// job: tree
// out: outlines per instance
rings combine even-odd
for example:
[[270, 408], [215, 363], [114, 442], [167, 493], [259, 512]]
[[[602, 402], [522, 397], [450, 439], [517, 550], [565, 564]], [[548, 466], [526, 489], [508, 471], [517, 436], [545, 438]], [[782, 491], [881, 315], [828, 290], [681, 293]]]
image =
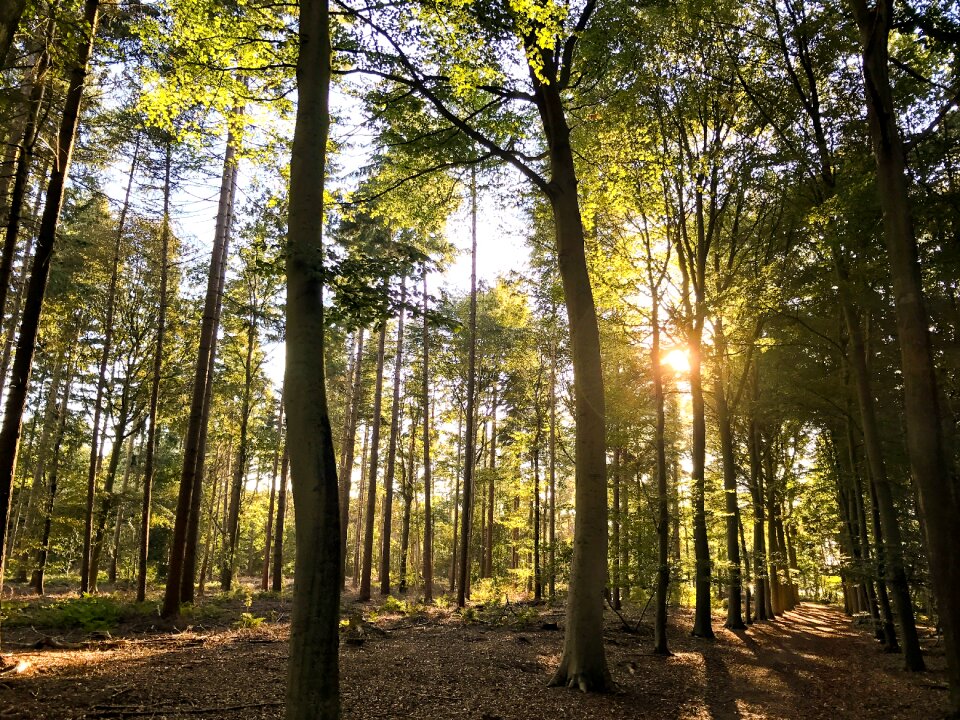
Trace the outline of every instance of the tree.
[[336, 460], [328, 411], [323, 368], [325, 334], [322, 295], [322, 246], [324, 174], [329, 126], [330, 37], [328, 0], [300, 0], [300, 50], [297, 62], [298, 108], [291, 156], [287, 272], [285, 401], [288, 421], [288, 448], [295, 503], [297, 546], [286, 713], [288, 720], [336, 719], [340, 716], [338, 667], [340, 574], [340, 535]]

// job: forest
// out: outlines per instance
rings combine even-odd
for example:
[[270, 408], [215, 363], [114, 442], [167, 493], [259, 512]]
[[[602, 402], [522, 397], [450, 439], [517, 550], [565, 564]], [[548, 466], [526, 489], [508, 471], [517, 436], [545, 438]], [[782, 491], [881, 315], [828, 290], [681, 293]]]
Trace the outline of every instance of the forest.
[[1, 0], [0, 5], [0, 650], [0, 714], [5, 718], [677, 718], [960, 718], [960, 5], [950, 0], [362, 0]]

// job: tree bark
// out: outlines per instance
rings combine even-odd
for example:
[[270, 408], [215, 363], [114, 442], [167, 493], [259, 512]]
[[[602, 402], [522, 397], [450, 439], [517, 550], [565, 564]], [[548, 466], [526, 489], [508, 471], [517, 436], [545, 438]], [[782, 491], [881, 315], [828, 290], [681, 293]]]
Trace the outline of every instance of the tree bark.
[[6, 0], [0, 8], [0, 67], [7, 68], [7, 58], [22, 17], [26, 4], [26, 0]]
[[217, 308], [221, 287], [220, 283], [228, 245], [232, 197], [235, 185], [236, 144], [232, 133], [228, 132], [224, 161], [216, 227], [208, 275], [188, 426], [184, 441], [184, 452], [164, 600], [161, 613], [165, 617], [177, 615], [186, 585], [191, 585], [188, 594], [192, 595], [193, 573], [185, 574], [185, 565], [192, 565], [187, 552], [194, 492], [199, 493], [200, 484], [197, 469], [203, 424], [206, 388], [216, 340], [218, 315]]
[[331, 52], [327, 0], [300, 0], [300, 49], [297, 64], [298, 105], [291, 157], [287, 257], [286, 347], [285, 398], [297, 546], [286, 703], [286, 720], [334, 720], [340, 716], [338, 663], [340, 584], [340, 520], [336, 458], [327, 404], [324, 369], [324, 349], [322, 240], [326, 149], [329, 127], [329, 91]]
[[168, 137], [165, 146], [163, 199], [163, 213], [161, 233], [161, 252], [159, 302], [156, 341], [152, 368], [151, 391], [148, 409], [148, 430], [144, 464], [143, 497], [141, 512], [140, 539], [137, 590], [137, 602], [145, 601], [151, 515], [153, 479], [154, 479], [159, 397], [165, 347], [167, 300], [169, 279], [170, 231], [171, 158], [172, 154], [171, 141]]
[[956, 552], [955, 525], [960, 509], [960, 481], [945, 447], [936, 374], [929, 334], [929, 320], [924, 300], [918, 253], [907, 189], [905, 153], [896, 118], [889, 76], [888, 40], [893, 18], [893, 0], [878, 0], [870, 7], [865, 0], [849, 0], [860, 32], [863, 51], [863, 73], [868, 118], [877, 168], [878, 188], [893, 287], [903, 378], [908, 451], [912, 475], [919, 491], [932, 580], [945, 640], [951, 711], [960, 715], [960, 555]]
[[274, 516], [276, 500], [276, 489], [283, 435], [283, 393], [281, 389], [278, 405], [277, 423], [278, 443], [275, 449], [272, 462], [271, 477], [271, 485], [265, 537], [264, 557], [261, 574], [261, 590], [266, 592], [269, 588], [271, 553], [273, 541]]
[[[37, 240], [32, 271], [25, 299], [25, 304], [0, 435], [0, 536], [0, 550], [6, 550], [6, 531], [10, 510], [17, 455], [40, 319], [64, 196], [64, 189], [72, 155], [84, 89], [88, 62], [91, 56], [99, 17], [99, 0], [85, 0], [80, 32], [81, 38], [76, 62], [69, 76], [69, 83], [55, 149], [55, 163], [49, 180], [45, 205]], [[3, 576], [3, 563], [0, 561], [0, 584]]]
[[275, 538], [273, 550], [273, 573], [271, 588], [274, 592], [281, 592], [283, 585], [283, 548], [287, 493], [287, 482], [289, 463], [289, 457], [287, 451], [286, 441], [284, 441], [284, 449], [281, 463], [280, 484], [278, 493], [276, 522], [275, 527]]
[[342, 584], [345, 584], [346, 573], [346, 558], [348, 545], [347, 538], [349, 523], [350, 497], [355, 454], [356, 434], [359, 417], [362, 383], [362, 364], [364, 344], [364, 328], [360, 328], [358, 332], [356, 354], [350, 399], [350, 409], [343, 444], [344, 448], [342, 465], [339, 471], [340, 485], [340, 502], [341, 522], [340, 527], [342, 551], [341, 568]]
[[457, 605], [461, 608], [465, 607], [470, 570], [470, 545], [472, 518], [475, 454], [475, 421], [476, 355], [477, 313], [477, 208], [476, 167], [471, 167], [471, 277], [468, 334], [469, 339], [467, 375], [466, 420], [466, 434], [462, 473], [463, 473], [460, 520], [460, 541], [457, 592]]
[[403, 355], [403, 334], [406, 298], [406, 278], [402, 277], [401, 283], [400, 310], [398, 316], [396, 351], [394, 362], [393, 385], [393, 395], [387, 465], [384, 482], [385, 488], [381, 540], [382, 544], [380, 572], [380, 595], [389, 595], [391, 586], [390, 576], [391, 566], [392, 517], [393, 509], [393, 488], [396, 471], [396, 466], [400, 411], [401, 374]]
[[386, 320], [382, 319], [379, 330], [377, 362], [369, 468], [368, 472], [363, 556], [358, 600], [362, 602], [370, 600], [377, 491], [376, 486], [377, 473], [379, 462], [379, 442], [381, 419], [386, 327]]
[[423, 356], [422, 389], [423, 417], [423, 462], [424, 484], [424, 520], [422, 561], [424, 586], [424, 603], [430, 603], [433, 599], [433, 531], [432, 508], [432, 479], [431, 456], [430, 390], [429, 337], [428, 312], [429, 297], [427, 291], [427, 267], [425, 262], [422, 269], [423, 315], [423, 332], [422, 336]]

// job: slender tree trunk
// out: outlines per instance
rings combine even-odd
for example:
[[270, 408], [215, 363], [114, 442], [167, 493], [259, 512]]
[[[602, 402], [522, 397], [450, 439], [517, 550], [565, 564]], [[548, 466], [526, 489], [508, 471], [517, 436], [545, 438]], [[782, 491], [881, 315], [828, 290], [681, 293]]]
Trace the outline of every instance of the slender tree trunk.
[[390, 595], [391, 549], [393, 502], [393, 488], [396, 470], [397, 447], [399, 431], [401, 376], [403, 353], [403, 334], [406, 298], [406, 280], [404, 276], [401, 280], [400, 310], [398, 317], [397, 335], [393, 379], [393, 395], [387, 465], [384, 482], [385, 486], [382, 533], [382, 543], [380, 573], [380, 595]]
[[372, 571], [377, 490], [376, 483], [379, 460], [379, 442], [381, 419], [386, 327], [386, 320], [382, 319], [379, 331], [375, 393], [374, 398], [373, 419], [366, 503], [364, 543], [359, 594], [358, 598], [362, 603], [371, 599], [371, 577]]
[[454, 593], [456, 586], [456, 580], [458, 576], [458, 562], [459, 514], [461, 490], [461, 478], [463, 474], [462, 464], [463, 460], [463, 410], [461, 406], [458, 418], [457, 443], [457, 471], [455, 477], [455, 488], [453, 502], [453, 525], [451, 559], [449, 586], [450, 594]]
[[[96, 394], [94, 404], [90, 449], [87, 478], [87, 490], [83, 553], [81, 561], [81, 593], [97, 591], [97, 568], [93, 560], [93, 554], [99, 559], [99, 547], [93, 547], [94, 506], [97, 490], [98, 459], [102, 450], [102, 442], [98, 443], [103, 400], [107, 382], [107, 367], [111, 357], [117, 289], [123, 237], [132, 187], [137, 165], [140, 146], [140, 134], [135, 141], [124, 199], [118, 222], [113, 252], [104, 325], [103, 345], [101, 350]], [[114, 443], [122, 442], [118, 436]], [[102, 530], [98, 528], [99, 532], [102, 541]]]
[[273, 550], [273, 575], [271, 589], [275, 592], [281, 592], [283, 585], [283, 553], [284, 527], [286, 511], [287, 487], [287, 481], [289, 462], [285, 441], [281, 463], [280, 484], [277, 505], [277, 514], [275, 528], [275, 538]]
[[354, 461], [356, 434], [361, 400], [362, 378], [362, 364], [364, 344], [364, 328], [360, 328], [358, 332], [356, 354], [350, 400], [350, 407], [343, 445], [344, 449], [342, 466], [339, 472], [341, 493], [340, 498], [341, 525], [340, 525], [342, 553], [341, 566], [342, 584], [345, 584], [346, 557], [348, 545], [347, 538], [349, 523], [350, 499]]
[[497, 388], [494, 384], [493, 393], [492, 414], [489, 473], [487, 491], [486, 514], [486, 530], [485, 557], [486, 577], [493, 577], [494, 516], [495, 512], [495, 486], [497, 466]]
[[277, 423], [278, 443], [273, 456], [271, 474], [271, 484], [265, 539], [264, 557], [261, 574], [261, 590], [266, 592], [269, 588], [271, 549], [273, 541], [273, 526], [275, 508], [277, 479], [280, 461], [280, 454], [282, 441], [283, 419], [283, 393], [281, 389], [278, 405]]
[[912, 475], [919, 491], [932, 580], [944, 635], [948, 672], [951, 712], [960, 715], [960, 555], [956, 551], [956, 519], [960, 513], [960, 481], [945, 447], [936, 374], [929, 334], [929, 319], [925, 306], [918, 254], [907, 190], [905, 153], [896, 118], [889, 77], [888, 39], [893, 20], [893, 0], [878, 0], [870, 7], [865, 0], [849, 0], [860, 31], [863, 50], [863, 71], [868, 118], [877, 166], [877, 179], [884, 224], [884, 232], [893, 283], [904, 391], [908, 450]]
[[715, 343], [718, 354], [719, 369], [715, 388], [715, 409], [720, 438], [725, 497], [726, 545], [728, 566], [728, 587], [726, 627], [730, 629], [745, 629], [742, 613], [742, 572], [739, 545], [739, 535], [740, 515], [737, 494], [736, 461], [734, 455], [734, 446], [732, 420], [726, 394], [725, 354], [726, 350], [720, 318], [715, 321]]
[[297, 547], [286, 704], [286, 720], [334, 720], [340, 717], [338, 664], [340, 585], [340, 518], [336, 461], [324, 380], [324, 350], [322, 241], [326, 147], [329, 128], [330, 35], [327, 0], [300, 0], [300, 50], [297, 64], [298, 106], [291, 158], [287, 258], [286, 344], [285, 399], [288, 421], [288, 448], [293, 489]]
[[429, 604], [433, 599], [433, 539], [432, 494], [430, 399], [429, 386], [430, 379], [428, 306], [429, 300], [427, 289], [427, 266], [424, 262], [422, 282], [423, 302], [423, 332], [422, 336], [423, 358], [422, 387], [423, 419], [423, 462], [424, 484], [424, 518], [422, 563], [424, 586], [424, 601]]
[[161, 232], [161, 252], [159, 302], [156, 340], [153, 361], [150, 398], [148, 409], [148, 430], [145, 454], [138, 571], [137, 592], [137, 602], [145, 601], [147, 578], [147, 569], [151, 520], [152, 493], [155, 465], [159, 396], [165, 349], [166, 320], [169, 272], [171, 168], [172, 144], [168, 137], [165, 146], [163, 199], [163, 212]]
[[460, 539], [457, 593], [457, 605], [461, 608], [465, 607], [470, 570], [470, 547], [472, 516], [475, 455], [475, 421], [476, 354], [477, 314], [477, 280], [476, 273], [477, 251], [477, 208], [476, 167], [471, 167], [471, 284], [468, 335], [469, 339], [467, 377], [466, 418], [466, 437], [463, 464], [463, 471]]
[[532, 466], [534, 479], [533, 498], [533, 523], [534, 535], [533, 568], [534, 600], [538, 601], [542, 599], [541, 550], [541, 534], [540, 519], [541, 515], [540, 498], [540, 468], [539, 464], [540, 444], [540, 430], [539, 421], [532, 450]]
[[363, 516], [367, 474], [367, 468], [370, 428], [367, 424], [364, 428], [361, 456], [361, 472], [359, 496], [357, 505], [354, 537], [353, 584], [355, 588], [359, 586], [361, 565], [362, 561], [361, 550], [362, 545], [361, 541], [364, 530], [363, 525]]
[[[864, 441], [864, 448], [870, 472], [871, 495], [877, 501], [873, 504], [878, 511], [876, 530], [876, 549], [878, 560], [887, 575], [893, 595], [893, 606], [900, 628], [906, 666], [910, 671], [923, 671], [925, 667], [919, 643], [902, 551], [903, 543], [901, 530], [886, 468], [869, 371], [866, 362], [866, 348], [860, 320], [846, 296], [846, 289], [841, 288], [841, 307], [850, 339], [849, 357], [856, 388]], [[839, 264], [841, 285], [848, 281], [843, 266]]]
[[549, 517], [549, 597], [552, 602], [556, 597], [556, 441], [556, 375], [557, 353], [556, 342], [554, 338], [551, 347], [550, 393], [549, 442], [549, 490], [550, 494]]
[[[252, 401], [252, 387], [254, 378], [253, 357], [257, 337], [256, 332], [259, 319], [255, 311], [248, 320], [244, 366], [244, 385], [242, 394], [238, 452], [232, 480], [227, 533], [228, 545], [221, 572], [221, 590], [230, 591], [234, 573], [236, 570], [236, 555], [239, 538], [241, 507], [241, 499], [249, 467], [248, 432]], [[212, 383], [208, 382], [208, 387], [212, 387]]]
[[[55, 164], [49, 180], [46, 201], [37, 240], [32, 272], [25, 299], [25, 304], [0, 436], [0, 550], [6, 550], [6, 531], [10, 511], [15, 468], [30, 377], [41, 313], [64, 195], [64, 189], [73, 149], [89, 59], [91, 55], [99, 17], [99, 0], [85, 0], [80, 32], [82, 36], [75, 64], [69, 75], [69, 83], [61, 122], [55, 148]], [[0, 582], [3, 575], [3, 567], [0, 563]]]
[[189, 420], [184, 442], [184, 454], [177, 503], [168, 574], [162, 610], [163, 616], [168, 617], [178, 614], [186, 584], [191, 585], [188, 593], [192, 595], [193, 573], [185, 574], [185, 565], [195, 563], [195, 551], [192, 563], [188, 558], [187, 547], [194, 493], [200, 491], [197, 468], [204, 416], [204, 403], [217, 332], [217, 307], [221, 290], [221, 277], [227, 251], [232, 201], [235, 184], [236, 144], [232, 133], [228, 133], [224, 162], [214, 242], [212, 249], [193, 386]]
[[[754, 567], [757, 592], [757, 620], [774, 619], [770, 610], [770, 591], [766, 560], [767, 553], [764, 533], [765, 521], [765, 510], [762, 471], [759, 444], [759, 432], [756, 419], [751, 417], [748, 429], [748, 448], [750, 464], [750, 488], [752, 496], [754, 516], [753, 532], [754, 546]], [[754, 377], [754, 405], [758, 390], [755, 370]]]
[[620, 527], [622, 517], [620, 511], [620, 467], [621, 449], [616, 446], [613, 450], [612, 475], [613, 490], [612, 533], [613, 576], [612, 589], [612, 605], [615, 610], [621, 610], [620, 584], [621, 580]]

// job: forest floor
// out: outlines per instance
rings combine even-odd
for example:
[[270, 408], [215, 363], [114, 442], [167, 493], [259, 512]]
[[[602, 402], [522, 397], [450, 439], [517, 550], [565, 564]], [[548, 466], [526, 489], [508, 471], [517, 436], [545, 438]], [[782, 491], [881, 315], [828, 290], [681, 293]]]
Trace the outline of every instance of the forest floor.
[[[341, 681], [344, 719], [400, 718], [502, 720], [654, 718], [664, 720], [785, 718], [809, 720], [932, 719], [943, 715], [947, 699], [942, 646], [931, 636], [923, 640], [930, 671], [913, 675], [902, 670], [902, 657], [883, 653], [867, 632], [834, 608], [806, 603], [774, 622], [756, 623], [745, 631], [724, 631], [721, 617], [715, 617], [716, 641], [690, 638], [691, 613], [673, 609], [669, 636], [673, 657], [652, 656], [650, 625], [636, 625], [636, 613], [624, 612], [632, 628], [611, 612], [604, 627], [608, 661], [617, 691], [599, 696], [546, 686], [562, 650], [563, 609], [523, 603], [477, 607], [462, 615], [443, 608], [406, 607], [402, 602], [358, 606], [349, 595], [344, 598], [345, 625], [341, 647]], [[154, 614], [125, 620], [108, 632], [39, 630], [27, 623], [8, 623], [3, 635], [5, 659], [19, 663], [17, 670], [0, 675], [0, 716], [5, 720], [121, 718], [237, 720], [282, 717], [290, 603], [288, 595], [249, 594], [209, 601], [178, 627], [163, 624]]]

